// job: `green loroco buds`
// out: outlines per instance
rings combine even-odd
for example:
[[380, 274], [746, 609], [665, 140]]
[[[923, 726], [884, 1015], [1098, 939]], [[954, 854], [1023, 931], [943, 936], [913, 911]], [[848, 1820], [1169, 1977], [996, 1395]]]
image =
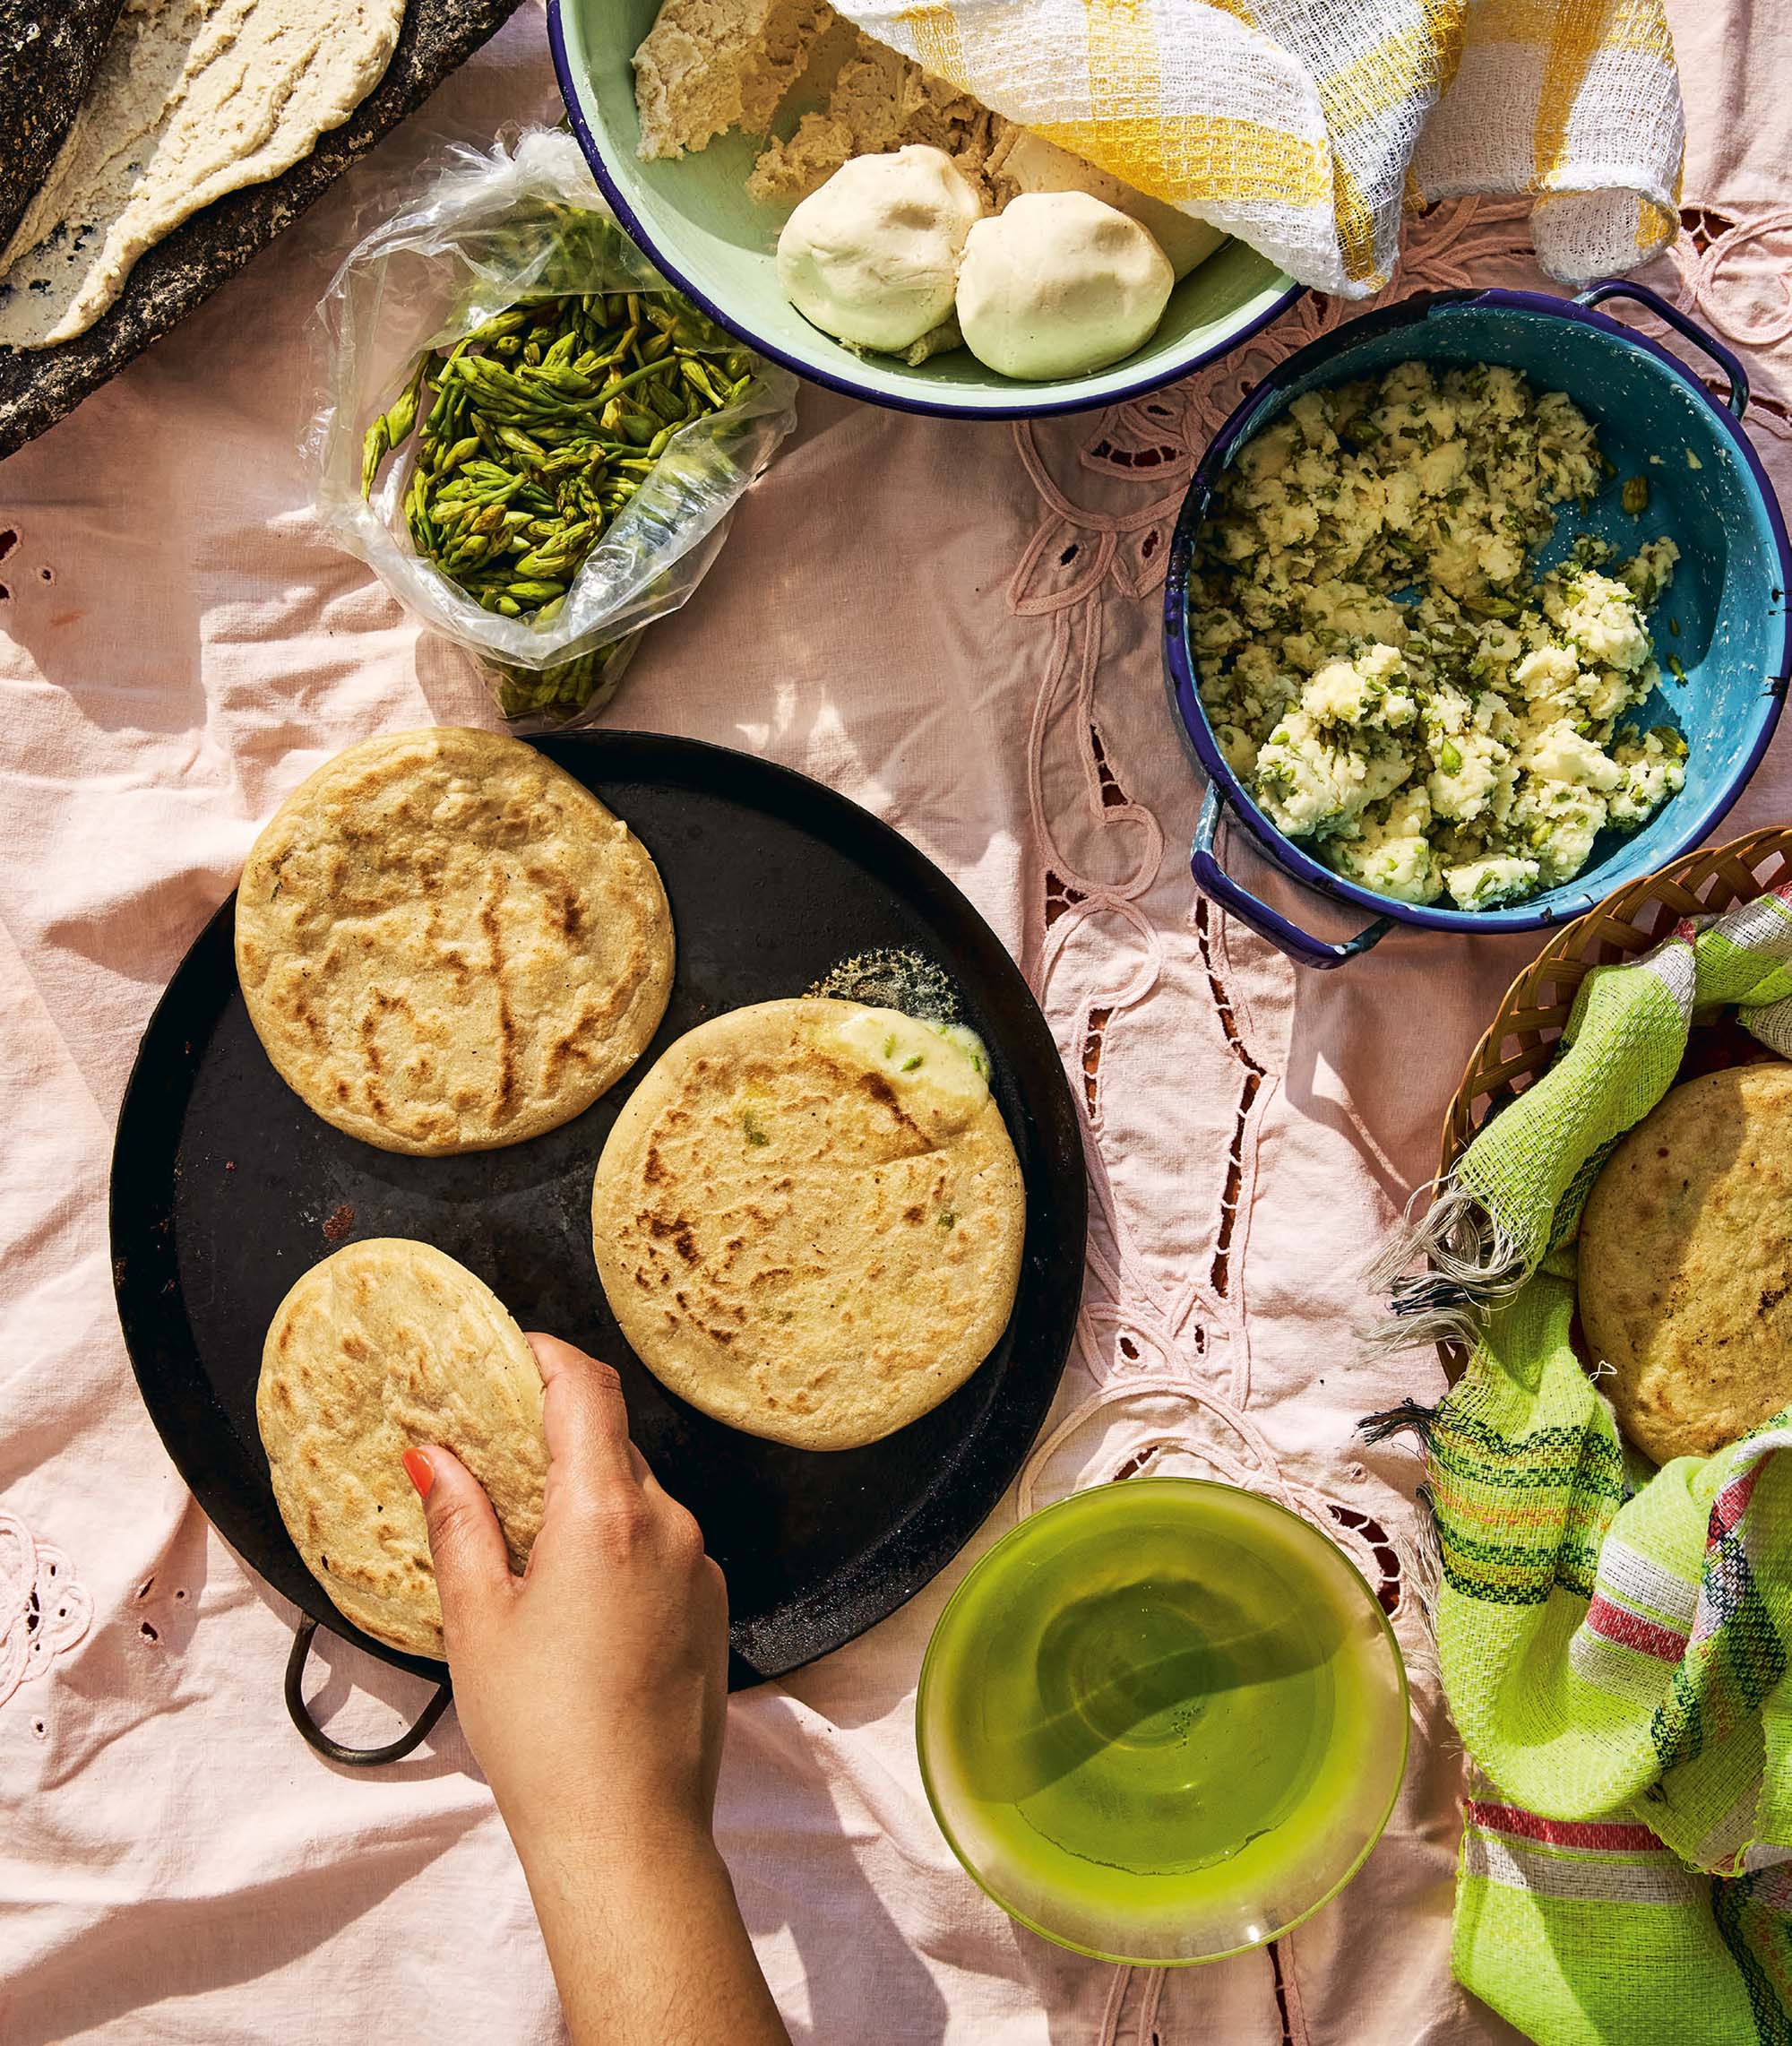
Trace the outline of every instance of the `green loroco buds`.
[[[420, 357], [404, 389], [367, 430], [363, 442], [363, 497], [370, 497], [387, 457], [417, 435], [416, 458], [404, 496], [405, 521], [416, 552], [485, 609], [504, 617], [543, 623], [557, 612], [580, 569], [683, 427], [739, 403], [756, 376], [755, 359], [676, 294], [566, 292], [515, 305], [490, 318], [455, 344]], [[605, 670], [606, 648], [535, 671], [506, 664], [499, 699], [504, 714], [571, 717], [585, 707]], [[615, 227], [591, 215], [588, 230], [601, 241]], [[569, 243], [587, 229], [570, 213], [564, 225]]]

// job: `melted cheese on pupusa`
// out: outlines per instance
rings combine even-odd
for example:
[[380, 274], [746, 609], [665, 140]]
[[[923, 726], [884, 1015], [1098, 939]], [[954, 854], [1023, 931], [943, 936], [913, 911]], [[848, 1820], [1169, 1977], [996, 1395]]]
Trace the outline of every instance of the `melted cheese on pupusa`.
[[821, 1039], [883, 1075], [909, 1111], [943, 1115], [957, 1119], [979, 1108], [990, 1092], [978, 1059], [957, 1039], [963, 1036], [982, 1049], [973, 1033], [953, 1025], [953, 1036], [897, 1010], [857, 1006], [840, 1020], [823, 1026]]

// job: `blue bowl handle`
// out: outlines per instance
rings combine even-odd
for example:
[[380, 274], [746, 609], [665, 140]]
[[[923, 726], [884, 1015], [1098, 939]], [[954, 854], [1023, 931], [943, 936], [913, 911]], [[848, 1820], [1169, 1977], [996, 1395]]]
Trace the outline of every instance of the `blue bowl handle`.
[[1191, 868], [1195, 882], [1208, 897], [1297, 963], [1326, 970], [1342, 965], [1376, 944], [1394, 926], [1392, 917], [1380, 918], [1346, 943], [1331, 944], [1310, 935], [1245, 891], [1223, 871], [1212, 849], [1224, 809], [1219, 785], [1210, 782], [1198, 823], [1191, 855]]
[[1577, 296], [1574, 303], [1590, 307], [1611, 298], [1626, 298], [1640, 304], [1719, 365], [1729, 382], [1728, 405], [1734, 416], [1740, 421], [1746, 408], [1750, 391], [1747, 376], [1741, 361], [1718, 340], [1661, 296], [1643, 285], [1621, 279], [1607, 279]]

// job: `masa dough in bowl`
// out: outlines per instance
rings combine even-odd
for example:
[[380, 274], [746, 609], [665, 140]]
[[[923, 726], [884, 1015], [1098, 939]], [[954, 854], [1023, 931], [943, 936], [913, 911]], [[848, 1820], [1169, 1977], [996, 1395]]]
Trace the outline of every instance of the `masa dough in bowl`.
[[625, 823], [532, 746], [484, 730], [443, 727], [368, 739], [328, 763], [289, 797], [254, 845], [237, 892], [235, 954], [251, 1022], [280, 1075], [324, 1121], [386, 1151], [442, 1154], [495, 1148], [534, 1136], [578, 1115], [634, 1063], [658, 1027], [670, 993], [675, 948], [669, 909], [655, 863]]
[[1579, 1237], [1579, 1301], [1585, 1338], [1594, 1358], [1615, 1368], [1599, 1380], [1625, 1435], [1658, 1463], [1684, 1455], [1707, 1456], [1762, 1424], [1792, 1401], [1792, 1066], [1778, 1062], [1719, 1070], [1677, 1086], [1626, 1136], [1600, 1172], [1587, 1203]]
[[43, 185], [0, 258], [0, 342], [28, 349], [47, 347], [86, 332], [117, 298], [137, 259], [189, 217], [225, 194], [277, 176], [306, 157], [321, 134], [346, 121], [383, 76], [395, 46], [406, 0], [127, 0], [82, 105]]
[[999, 373], [1021, 379], [1047, 380], [1088, 374], [1125, 358], [1150, 338], [1161, 318], [1176, 280], [1172, 264], [1148, 230], [1131, 216], [1081, 191], [1021, 193], [996, 216], [976, 222], [966, 239], [955, 303], [965, 342], [982, 363]]
[[267, 1334], [257, 1391], [257, 1421], [280, 1515], [299, 1554], [340, 1611], [365, 1632], [409, 1654], [443, 1657], [441, 1611], [421, 1504], [401, 1463], [407, 1447], [438, 1444], [452, 1451], [486, 1489], [502, 1525], [513, 1569], [523, 1568], [541, 1523], [547, 1463], [539, 1372], [529, 1343], [495, 1294], [473, 1273], [429, 1244], [385, 1238], [349, 1245], [305, 1273], [282, 1300]]
[[857, 346], [900, 353], [952, 315], [959, 259], [968, 235], [983, 211], [978, 196], [943, 150], [917, 143], [889, 153], [853, 158], [795, 208], [778, 238], [777, 263], [780, 288], [798, 311], [823, 331]]
[[904, 1014], [854, 1003], [805, 997], [771, 1002], [719, 1016], [676, 1040], [640, 1083], [619, 1115], [597, 1170], [592, 1206], [594, 1255], [610, 1308], [638, 1357], [671, 1391], [712, 1418], [753, 1434], [813, 1450], [847, 1449], [882, 1438], [938, 1405], [978, 1368], [1006, 1327], [1018, 1286], [1025, 1225], [1025, 1190], [1012, 1144], [982, 1073], [961, 1048]]

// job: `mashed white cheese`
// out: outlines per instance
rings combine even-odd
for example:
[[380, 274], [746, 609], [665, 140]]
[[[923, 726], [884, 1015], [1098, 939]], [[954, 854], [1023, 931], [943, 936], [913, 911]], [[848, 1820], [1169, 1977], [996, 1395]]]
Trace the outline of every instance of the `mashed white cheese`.
[[1606, 573], [1596, 544], [1539, 578], [1530, 557], [1554, 529], [1553, 505], [1593, 496], [1605, 476], [1592, 427], [1563, 393], [1537, 393], [1516, 370], [1478, 366], [1443, 372], [1410, 361], [1380, 378], [1305, 395], [1240, 452], [1204, 528], [1191, 583], [1190, 625], [1202, 696], [1222, 752], [1274, 824], [1351, 880], [1401, 901], [1486, 907], [1561, 885], [1581, 872], [1602, 828], [1639, 826], [1684, 781], [1684, 741], [1665, 726], [1645, 733], [1621, 722], [1660, 682], [1644, 615], [1669, 582], [1678, 552], [1669, 538], [1652, 540], [1616, 573]]

